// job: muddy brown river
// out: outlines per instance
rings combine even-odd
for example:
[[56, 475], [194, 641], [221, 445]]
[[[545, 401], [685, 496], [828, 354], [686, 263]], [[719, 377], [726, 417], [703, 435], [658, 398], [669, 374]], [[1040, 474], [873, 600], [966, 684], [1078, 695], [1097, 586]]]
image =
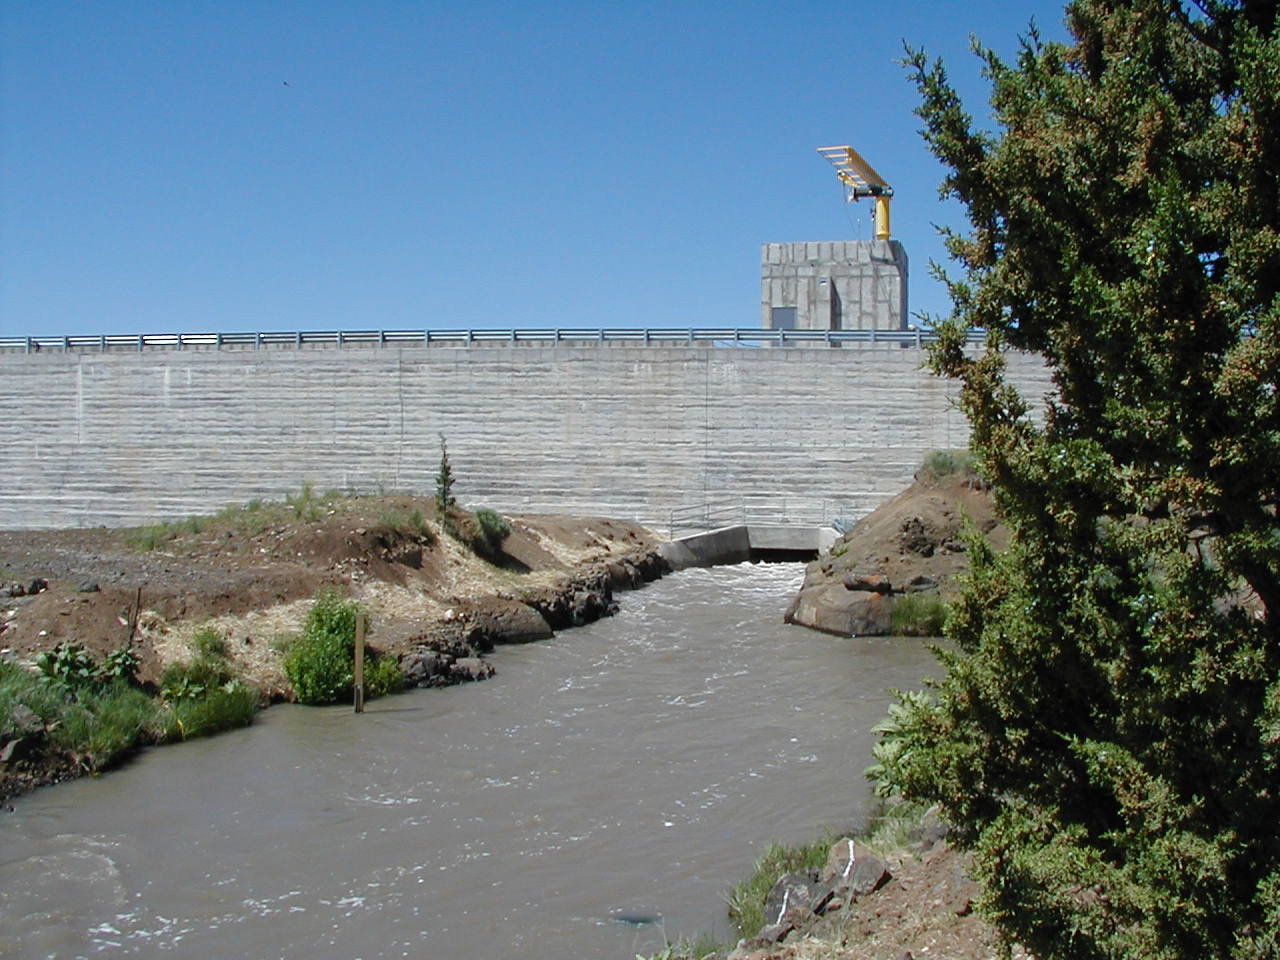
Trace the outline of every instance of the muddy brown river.
[[916, 686], [933, 662], [920, 640], [836, 638], [781, 624], [782, 612], [802, 576], [802, 565], [779, 563], [684, 571], [621, 598], [619, 615], [538, 644], [499, 649], [492, 681], [375, 700], [361, 717], [344, 708], [273, 707], [245, 730], [143, 753], [121, 770], [30, 794], [0, 817], [0, 957], [84, 957], [390, 958], [630, 960], [684, 934], [730, 935], [722, 897], [769, 840], [809, 840], [823, 827], [856, 824], [868, 803], [869, 728], [884, 715], [888, 687]]

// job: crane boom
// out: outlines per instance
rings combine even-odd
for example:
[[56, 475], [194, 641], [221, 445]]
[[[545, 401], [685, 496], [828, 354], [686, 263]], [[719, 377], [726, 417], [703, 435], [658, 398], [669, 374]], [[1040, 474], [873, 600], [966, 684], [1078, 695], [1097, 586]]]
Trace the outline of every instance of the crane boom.
[[845, 187], [847, 201], [852, 202], [865, 197], [873, 197], [875, 204], [875, 233], [878, 240], [890, 239], [889, 200], [893, 195], [893, 188], [849, 145], [818, 147], [819, 152], [835, 167], [838, 177]]

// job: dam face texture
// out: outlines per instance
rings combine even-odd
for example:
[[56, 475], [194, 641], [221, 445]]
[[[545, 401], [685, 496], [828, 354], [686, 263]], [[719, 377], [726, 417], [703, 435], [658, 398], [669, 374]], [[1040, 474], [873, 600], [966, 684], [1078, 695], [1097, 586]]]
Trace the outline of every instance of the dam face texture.
[[[699, 503], [736, 504], [748, 523], [826, 523], [838, 516], [856, 519], [905, 487], [928, 450], [965, 447], [968, 427], [954, 403], [958, 386], [921, 371], [922, 351], [897, 344], [777, 347], [588, 343], [556, 346], [504, 345], [293, 347], [229, 349], [0, 353], [0, 527], [13, 528], [139, 524], [215, 511], [253, 498], [278, 499], [310, 482], [318, 490], [433, 492], [441, 435], [446, 436], [460, 502], [507, 512], [561, 512], [635, 519], [665, 534], [674, 511]], [[1012, 357], [1009, 372], [1034, 404], [1051, 386], [1038, 358]]]

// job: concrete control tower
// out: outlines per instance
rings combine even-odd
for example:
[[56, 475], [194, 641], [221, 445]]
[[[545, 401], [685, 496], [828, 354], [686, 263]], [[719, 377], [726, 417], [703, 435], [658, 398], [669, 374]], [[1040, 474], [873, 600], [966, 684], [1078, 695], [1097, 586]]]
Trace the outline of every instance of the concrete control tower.
[[894, 189], [851, 145], [819, 147], [818, 152], [833, 165], [848, 203], [870, 198], [874, 205], [875, 240], [867, 242], [848, 241], [764, 244], [762, 250], [762, 326], [767, 329], [873, 330], [904, 330], [907, 326], [908, 261], [902, 243], [890, 240], [890, 204]]
[[762, 244], [761, 263], [762, 287], [762, 324], [765, 329], [905, 330], [908, 322], [908, 259], [904, 246], [897, 240], [772, 243]]

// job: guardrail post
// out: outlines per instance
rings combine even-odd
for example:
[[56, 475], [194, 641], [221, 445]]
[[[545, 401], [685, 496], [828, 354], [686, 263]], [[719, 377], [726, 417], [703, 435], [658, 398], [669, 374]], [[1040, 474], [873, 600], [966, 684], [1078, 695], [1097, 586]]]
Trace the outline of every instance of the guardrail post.
[[32, 353], [32, 338], [29, 336], [25, 338], [25, 353]]
[[106, 342], [106, 338], [105, 334], [99, 336], [99, 346], [100, 352], [106, 352], [107, 348]]
[[219, 352], [222, 348], [223, 342], [223, 336], [221, 333], [217, 333], [215, 340], [215, 347]]
[[141, 333], [137, 337], [137, 352], [143, 352], [144, 348], [144, 337]]
[[255, 331], [255, 340], [254, 342], [255, 350], [260, 350], [262, 342], [262, 335], [261, 331]]
[[302, 332], [299, 330], [295, 332], [295, 348], [300, 349], [302, 345]]

